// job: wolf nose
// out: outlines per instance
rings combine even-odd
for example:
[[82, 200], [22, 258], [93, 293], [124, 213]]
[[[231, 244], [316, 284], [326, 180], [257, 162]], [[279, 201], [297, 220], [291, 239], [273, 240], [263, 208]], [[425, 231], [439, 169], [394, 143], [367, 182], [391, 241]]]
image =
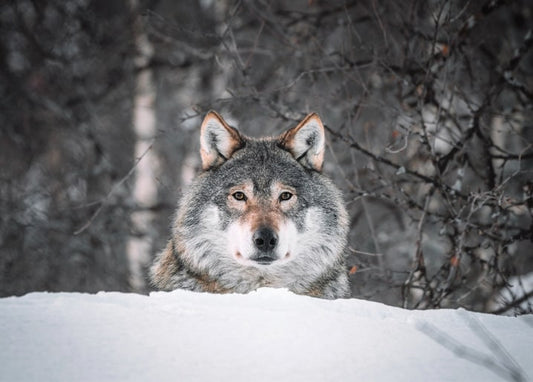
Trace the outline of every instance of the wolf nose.
[[256, 248], [262, 252], [267, 252], [272, 251], [276, 247], [278, 240], [278, 236], [272, 229], [265, 227], [260, 227], [254, 234], [252, 238]]

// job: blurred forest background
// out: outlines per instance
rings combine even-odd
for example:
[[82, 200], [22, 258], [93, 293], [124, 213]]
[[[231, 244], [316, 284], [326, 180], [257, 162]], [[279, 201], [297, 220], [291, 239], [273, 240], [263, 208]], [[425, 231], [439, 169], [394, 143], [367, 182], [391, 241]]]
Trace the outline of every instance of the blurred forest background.
[[307, 112], [317, 111], [327, 126], [328, 151], [324, 170], [343, 191], [352, 220], [347, 255], [353, 296], [410, 308], [463, 307], [475, 310], [511, 314], [533, 312], [533, 52], [533, 11], [530, 1], [359, 0], [351, 1], [200, 0], [192, 1], [17, 0], [0, 2], [0, 296], [18, 295], [33, 291], [149, 291], [147, 268], [155, 254], [164, 247], [176, 201], [199, 168], [199, 125], [207, 110], [216, 110], [248, 136], [275, 135], [295, 125]]

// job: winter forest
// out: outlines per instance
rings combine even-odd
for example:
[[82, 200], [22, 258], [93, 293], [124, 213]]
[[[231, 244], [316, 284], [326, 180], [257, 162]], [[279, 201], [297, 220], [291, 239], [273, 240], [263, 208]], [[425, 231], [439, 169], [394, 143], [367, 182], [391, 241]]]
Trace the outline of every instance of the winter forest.
[[247, 136], [276, 135], [298, 123], [308, 113], [317, 111], [325, 125], [327, 145], [324, 171], [342, 191], [350, 219], [349, 243], [346, 252], [352, 297], [410, 309], [455, 308], [512, 315], [533, 313], [533, 9], [529, 0], [457, 1], [453, 0], [355, 1], [188, 0], [184, 1], [20, 0], [0, 2], [0, 296], [22, 295], [32, 291], [98, 291], [149, 292], [148, 269], [155, 255], [165, 247], [178, 198], [200, 169], [199, 126], [208, 110], [215, 110]]

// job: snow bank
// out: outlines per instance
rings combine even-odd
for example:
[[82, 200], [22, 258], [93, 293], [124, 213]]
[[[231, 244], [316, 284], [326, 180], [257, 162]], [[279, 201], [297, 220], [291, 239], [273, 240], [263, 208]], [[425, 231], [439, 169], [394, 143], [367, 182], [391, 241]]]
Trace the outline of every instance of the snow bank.
[[80, 294], [74, 293], [39, 293], [0, 299], [0, 381], [71, 381], [136, 380], [212, 381], [489, 381], [533, 376], [533, 315], [514, 318], [471, 313], [463, 310], [409, 311], [356, 299], [329, 301], [295, 295], [285, 290], [263, 289], [247, 295], [214, 295], [181, 291], [153, 293], [149, 296], [117, 293]]

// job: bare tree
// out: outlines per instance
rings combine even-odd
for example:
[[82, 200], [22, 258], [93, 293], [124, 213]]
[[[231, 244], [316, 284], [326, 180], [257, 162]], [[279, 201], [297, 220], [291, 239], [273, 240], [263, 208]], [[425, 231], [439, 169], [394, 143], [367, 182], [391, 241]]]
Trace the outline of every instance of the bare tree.
[[[129, 266], [123, 246], [131, 236], [150, 239], [148, 258], [162, 246], [178, 192], [197, 170], [197, 127], [206, 110], [216, 109], [250, 135], [274, 134], [298, 122], [309, 110], [318, 112], [327, 125], [329, 153], [325, 170], [344, 190], [351, 217], [349, 260], [353, 296], [411, 308], [464, 307], [475, 310], [514, 313], [531, 312], [529, 279], [533, 278], [533, 223], [532, 32], [532, 16], [527, 1], [462, 2], [441, 0], [392, 2], [366, 1], [139, 1], [134, 9], [126, 2], [73, 1], [65, 2], [10, 2], [1, 6], [1, 92], [3, 99], [2, 161], [11, 161], [11, 167], [2, 166], [2, 219], [0, 223], [2, 273], [10, 276], [0, 284], [3, 295], [37, 289], [95, 290], [99, 288], [128, 289]], [[151, 152], [158, 157], [157, 202], [145, 206], [133, 197], [134, 174], [146, 157], [134, 152], [133, 110], [139, 75], [148, 69], [153, 77], [155, 133]], [[37, 260], [62, 270], [70, 260], [68, 247], [94, 261], [87, 284], [69, 281], [53, 284], [58, 272], [35, 270]], [[149, 227], [124, 224], [139, 210], [155, 214]], [[141, 34], [154, 51], [140, 63], [135, 42]], [[108, 284], [95, 284], [94, 273], [109, 272]], [[52, 244], [47, 233], [54, 226], [61, 234]], [[42, 257], [27, 249], [30, 241], [41, 250]], [[55, 207], [56, 193], [64, 195], [62, 205]], [[107, 263], [111, 258], [120, 259], [120, 265]], [[58, 170], [56, 166], [71, 166], [69, 171]], [[29, 277], [20, 281], [26, 269]], [[77, 236], [71, 233], [85, 227]]]

